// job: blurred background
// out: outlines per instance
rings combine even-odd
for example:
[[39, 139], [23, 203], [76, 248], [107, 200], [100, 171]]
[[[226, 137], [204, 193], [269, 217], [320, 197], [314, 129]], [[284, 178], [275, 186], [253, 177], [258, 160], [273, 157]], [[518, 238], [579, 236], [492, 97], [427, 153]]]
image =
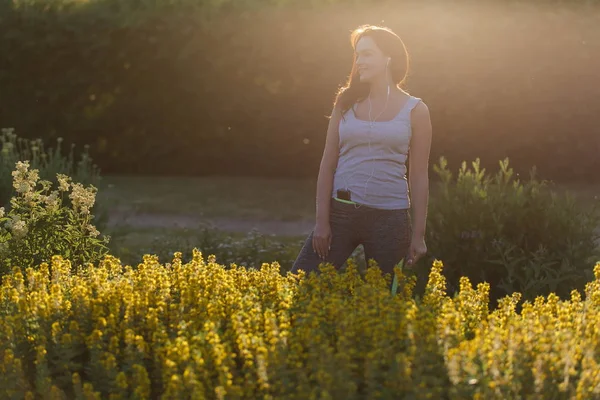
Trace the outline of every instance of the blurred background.
[[434, 126], [433, 161], [444, 155], [453, 167], [466, 158], [481, 157], [483, 166], [497, 166], [497, 160], [509, 156], [515, 169], [523, 173], [535, 164], [541, 177], [561, 181], [600, 182], [600, 87], [597, 83], [600, 66], [600, 14], [594, 1], [483, 1], [255, 0], [251, 1], [149, 0], [1, 0], [0, 120], [3, 127], [13, 127], [22, 137], [47, 139], [64, 138], [66, 143], [90, 144], [90, 154], [105, 174], [203, 176], [210, 175], [315, 178], [324, 144], [326, 126], [335, 93], [350, 72], [352, 56], [348, 33], [362, 23], [388, 25], [404, 39], [411, 57], [411, 72], [405, 89], [429, 103]]

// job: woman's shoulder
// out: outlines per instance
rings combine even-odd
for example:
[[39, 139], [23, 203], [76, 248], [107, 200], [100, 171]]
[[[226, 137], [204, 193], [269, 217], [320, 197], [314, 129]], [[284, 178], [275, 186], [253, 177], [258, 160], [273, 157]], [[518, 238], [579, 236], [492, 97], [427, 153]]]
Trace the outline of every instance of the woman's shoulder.
[[405, 97], [410, 101], [421, 101], [423, 100], [419, 97], [414, 95], [405, 89], [399, 88], [399, 91], [400, 95]]
[[407, 108], [412, 112], [413, 110], [418, 113], [428, 112], [428, 107], [424, 100], [420, 97], [413, 94], [405, 90], [401, 89], [403, 95], [407, 96]]

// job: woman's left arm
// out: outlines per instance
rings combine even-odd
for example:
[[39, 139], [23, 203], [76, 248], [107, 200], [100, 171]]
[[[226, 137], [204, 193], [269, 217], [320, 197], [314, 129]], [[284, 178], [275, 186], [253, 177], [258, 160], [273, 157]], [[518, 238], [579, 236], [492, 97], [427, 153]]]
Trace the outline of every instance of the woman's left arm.
[[429, 193], [429, 159], [432, 140], [432, 128], [429, 109], [421, 100], [413, 110], [411, 114], [412, 134], [410, 146], [409, 163], [409, 186], [410, 190], [413, 221], [411, 248], [409, 263], [414, 264], [427, 252], [425, 241], [426, 224]]

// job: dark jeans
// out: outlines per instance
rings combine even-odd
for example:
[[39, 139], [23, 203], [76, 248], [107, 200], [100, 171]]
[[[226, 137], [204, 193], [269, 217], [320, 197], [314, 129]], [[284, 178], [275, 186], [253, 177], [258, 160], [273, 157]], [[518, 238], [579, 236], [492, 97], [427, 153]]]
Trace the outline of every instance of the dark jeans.
[[331, 248], [325, 260], [321, 260], [313, 249], [312, 244], [313, 230], [306, 240], [291, 270], [294, 274], [299, 268], [307, 272], [318, 271], [319, 265], [324, 262], [330, 263], [339, 269], [351, 255], [358, 245], [363, 244], [365, 256], [368, 265], [368, 260], [375, 259], [383, 273], [393, 273], [393, 267], [408, 255], [412, 232], [411, 219], [409, 209], [382, 210], [362, 205], [357, 210], [354, 205], [340, 202], [332, 198], [330, 209], [330, 223], [332, 234]]

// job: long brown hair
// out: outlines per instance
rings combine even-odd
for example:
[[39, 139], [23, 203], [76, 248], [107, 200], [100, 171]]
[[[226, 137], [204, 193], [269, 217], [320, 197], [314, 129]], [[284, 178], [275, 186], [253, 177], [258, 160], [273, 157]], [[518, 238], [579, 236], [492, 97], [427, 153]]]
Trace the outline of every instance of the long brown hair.
[[409, 63], [409, 56], [405, 45], [401, 38], [390, 29], [385, 27], [370, 25], [363, 25], [354, 30], [351, 34], [350, 39], [354, 53], [351, 73], [346, 84], [338, 91], [335, 102], [336, 106], [340, 108], [343, 115], [356, 103], [366, 98], [369, 93], [369, 83], [361, 82], [356, 64], [356, 45], [361, 38], [366, 36], [371, 37], [376, 44], [386, 56], [391, 57], [390, 68], [393, 82], [400, 88], [405, 81], [408, 73]]

